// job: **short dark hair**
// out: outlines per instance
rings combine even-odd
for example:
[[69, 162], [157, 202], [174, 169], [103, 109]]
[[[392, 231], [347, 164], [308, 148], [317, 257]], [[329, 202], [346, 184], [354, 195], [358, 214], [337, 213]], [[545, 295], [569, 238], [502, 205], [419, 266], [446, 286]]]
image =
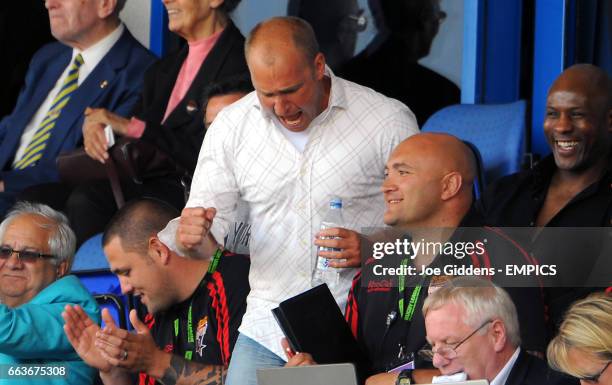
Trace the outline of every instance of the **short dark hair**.
[[241, 0], [224, 0], [222, 4], [218, 7], [219, 10], [226, 15], [228, 15], [237, 7]]
[[129, 202], [118, 211], [112, 218], [108, 224], [104, 232], [102, 242], [103, 246], [107, 245], [116, 237], [120, 238], [121, 245], [124, 250], [130, 252], [136, 252], [144, 255], [148, 249], [148, 241], [149, 237], [154, 236], [166, 226], [169, 221], [176, 217], [180, 216], [180, 211], [166, 202], [151, 198], [145, 198]]
[[227, 77], [211, 83], [203, 89], [201, 98], [202, 106], [205, 112], [209, 99], [213, 97], [223, 95], [238, 93], [247, 94], [254, 90], [249, 73], [245, 72], [240, 74]]

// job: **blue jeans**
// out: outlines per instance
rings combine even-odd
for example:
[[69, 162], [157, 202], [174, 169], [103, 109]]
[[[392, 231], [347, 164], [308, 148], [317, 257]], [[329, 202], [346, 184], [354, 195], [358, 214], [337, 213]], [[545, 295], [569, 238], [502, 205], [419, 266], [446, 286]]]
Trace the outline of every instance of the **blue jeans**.
[[286, 362], [278, 356], [257, 342], [242, 334], [239, 334], [235, 346], [233, 350], [226, 380], [226, 385], [257, 385], [256, 370], [261, 368], [278, 367], [284, 366]]

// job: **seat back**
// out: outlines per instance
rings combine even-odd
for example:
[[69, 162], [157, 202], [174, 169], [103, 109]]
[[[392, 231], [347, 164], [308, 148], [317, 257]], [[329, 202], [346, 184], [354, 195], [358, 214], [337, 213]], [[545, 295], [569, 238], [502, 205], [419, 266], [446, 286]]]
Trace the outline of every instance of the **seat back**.
[[102, 247], [102, 234], [98, 234], [83, 243], [76, 253], [72, 269], [72, 273], [76, 275], [97, 301], [101, 308], [108, 308], [117, 325], [125, 329], [129, 327], [127, 321], [127, 317], [130, 307], [130, 301], [128, 297], [122, 294], [120, 284], [116, 275], [111, 272]]
[[[100, 294], [96, 295], [93, 295], [101, 309], [108, 309], [116, 324], [121, 328], [127, 330], [128, 327], [126, 315], [127, 314], [126, 309], [125, 296], [119, 296], [112, 294]], [[104, 320], [102, 320], [101, 328], [105, 326]]]
[[526, 112], [526, 102], [522, 100], [514, 103], [482, 105], [460, 104], [447, 107], [437, 112], [428, 119], [422, 129], [423, 132], [442, 132], [454, 135], [475, 145], [481, 154], [484, 168], [485, 179], [482, 184], [490, 183], [502, 176], [519, 171], [524, 153], [524, 147]]
[[485, 187], [484, 182], [484, 171], [482, 158], [480, 153], [478, 149], [475, 145], [468, 141], [464, 140], [463, 142], [470, 148], [473, 154], [476, 164], [476, 175], [473, 184], [473, 193], [474, 201], [481, 199]]

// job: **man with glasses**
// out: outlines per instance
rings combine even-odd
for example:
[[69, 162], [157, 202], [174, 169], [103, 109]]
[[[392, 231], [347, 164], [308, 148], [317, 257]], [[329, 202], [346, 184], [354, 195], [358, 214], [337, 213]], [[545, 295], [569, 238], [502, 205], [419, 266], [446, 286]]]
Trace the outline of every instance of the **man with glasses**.
[[[487, 280], [470, 277], [461, 277], [452, 280], [426, 298], [422, 311], [425, 318], [427, 339], [433, 354], [433, 364], [442, 374], [441, 378], [434, 378], [434, 382], [450, 382], [454, 380], [471, 380], [486, 379], [493, 385], [550, 384], [576, 384], [575, 380], [558, 374], [549, 369], [544, 361], [528, 353], [520, 347], [521, 342], [516, 308], [506, 291]], [[400, 378], [410, 374], [402, 372]]]
[[99, 322], [99, 309], [96, 302], [75, 276], [68, 275], [74, 256], [76, 239], [65, 216], [44, 205], [21, 202], [14, 207], [0, 225], [0, 366], [0, 384], [28, 384], [33, 383], [58, 384], [92, 384], [94, 371], [79, 358], [64, 333], [61, 312], [66, 304], [77, 304], [84, 309], [91, 318]]

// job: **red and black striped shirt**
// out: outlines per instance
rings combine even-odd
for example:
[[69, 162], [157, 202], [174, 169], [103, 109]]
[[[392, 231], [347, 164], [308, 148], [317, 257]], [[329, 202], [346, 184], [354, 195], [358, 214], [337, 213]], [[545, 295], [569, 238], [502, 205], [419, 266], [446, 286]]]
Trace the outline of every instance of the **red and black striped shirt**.
[[[207, 272], [201, 283], [196, 289], [191, 297], [165, 311], [155, 315], [146, 315], [145, 320], [158, 347], [163, 350], [184, 357], [187, 350], [192, 352], [192, 361], [201, 363], [228, 366], [233, 347], [238, 335], [238, 330], [244, 313], [246, 309], [246, 298], [250, 290], [248, 282], [248, 276], [250, 261], [248, 256], [224, 252], [216, 268], [212, 271]], [[188, 317], [190, 304], [192, 308], [192, 326], [194, 343], [188, 343]], [[157, 384], [153, 378], [141, 373], [139, 377], [139, 385], [152, 385]], [[178, 335], [176, 334], [175, 322], [178, 318]]]

